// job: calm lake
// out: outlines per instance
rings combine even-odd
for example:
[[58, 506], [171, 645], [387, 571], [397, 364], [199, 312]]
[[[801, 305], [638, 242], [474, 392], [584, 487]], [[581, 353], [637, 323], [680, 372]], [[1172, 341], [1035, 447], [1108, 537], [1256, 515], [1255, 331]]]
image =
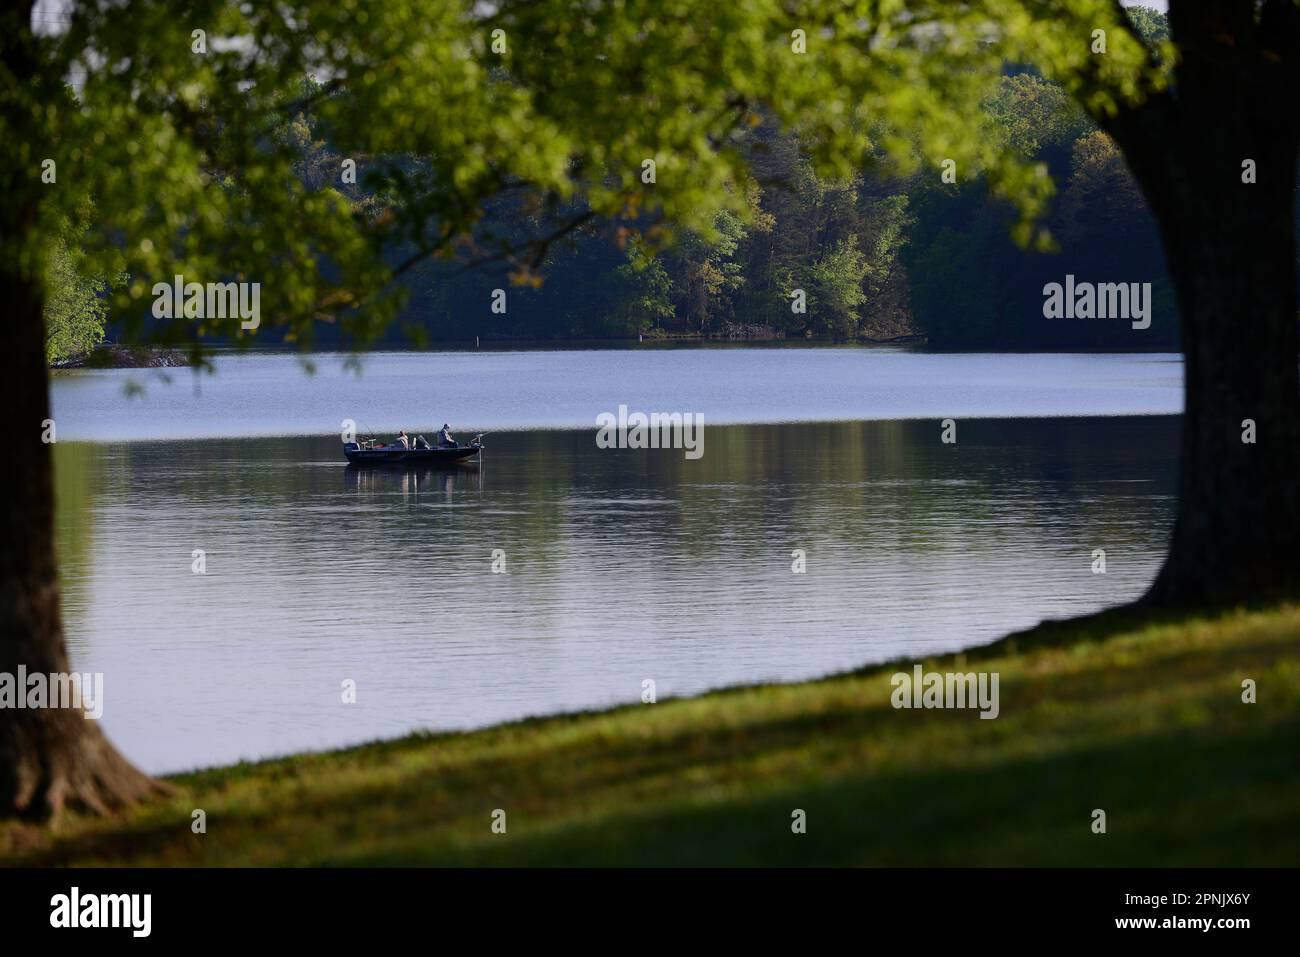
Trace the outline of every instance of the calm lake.
[[[59, 373], [53, 383], [59, 539], [67, 633], [75, 668], [105, 673], [104, 727], [127, 755], [154, 773], [338, 745], [426, 729], [466, 728], [529, 715], [639, 702], [644, 679], [654, 679], [660, 699], [736, 683], [807, 678], [901, 655], [970, 647], [1046, 618], [1083, 613], [1137, 597], [1159, 568], [1172, 518], [1182, 368], [1177, 355], [943, 355], [865, 348], [726, 348], [371, 354], [358, 377], [332, 356], [316, 356], [317, 374], [305, 376], [297, 359], [279, 354], [220, 359], [215, 377], [172, 369], [170, 385], [145, 370]], [[344, 466], [337, 431], [347, 418], [372, 429], [491, 431], [482, 464], [448, 471], [355, 471]], [[618, 409], [704, 413], [704, 457], [689, 461], [681, 450], [598, 449], [594, 419]], [[956, 419], [957, 444], [942, 444], [940, 418]], [[1096, 548], [1105, 549], [1106, 574], [1092, 573]], [[342, 703], [342, 683], [355, 681], [356, 703]], [[205, 573], [193, 573], [194, 550], [204, 551]], [[128, 379], [145, 386], [144, 395], [127, 396]]]

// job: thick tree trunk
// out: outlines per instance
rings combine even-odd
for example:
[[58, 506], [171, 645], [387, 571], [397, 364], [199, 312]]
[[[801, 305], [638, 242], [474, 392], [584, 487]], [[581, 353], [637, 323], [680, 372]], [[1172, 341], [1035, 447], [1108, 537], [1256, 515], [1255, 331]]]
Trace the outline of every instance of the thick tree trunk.
[[1138, 108], [1099, 119], [1120, 143], [1160, 225], [1180, 314], [1185, 364], [1185, 408], [1182, 429], [1178, 508], [1167, 560], [1145, 600], [1156, 605], [1217, 605], [1300, 595], [1300, 347], [1298, 343], [1294, 209], [1300, 127], [1294, 97], [1300, 82], [1300, 15], [1294, 3], [1269, 2], [1257, 20], [1254, 4], [1218, 5], [1184, 1], [1171, 6], [1170, 26], [1181, 53], [1171, 90], [1154, 95]]
[[[0, 497], [0, 673], [16, 676], [21, 665], [28, 674], [67, 674], [70, 670], [62, 630], [53, 537], [53, 502], [50, 446], [42, 440], [43, 424], [49, 417], [42, 306], [34, 284], [12, 274], [0, 264], [0, 297], [8, 314], [0, 327], [0, 355], [5, 356], [6, 372], [0, 379], [0, 406], [9, 413], [11, 459], [18, 464], [11, 472], [6, 496]], [[22, 815], [41, 819], [57, 816], [65, 806], [103, 814], [160, 792], [162, 787], [128, 763], [109, 743], [95, 721], [87, 720], [80, 710], [50, 706], [41, 708], [0, 708], [0, 816]]]
[[[5, 495], [0, 496], [0, 672], [16, 682], [20, 666], [29, 674], [67, 674], [70, 670], [62, 630], [53, 536], [53, 498], [51, 448], [43, 439], [49, 409], [38, 251], [31, 247], [41, 189], [49, 189], [24, 162], [0, 164], [0, 300], [6, 312], [0, 324], [0, 354], [6, 367], [0, 377], [0, 404], [8, 425], [7, 448], [11, 464]], [[49, 707], [0, 707], [0, 817], [22, 815], [47, 819], [67, 807], [104, 813], [159, 792], [163, 787], [130, 765], [108, 742], [95, 721], [87, 720], [80, 709]], [[0, 20], [0, 55], [7, 71], [21, 83], [40, 86], [39, 65], [27, 26], [30, 12], [9, 8]], [[0, 130], [14, 137], [13, 142], [40, 142], [39, 131], [32, 129], [33, 117], [12, 90], [0, 99]]]
[[[1260, 184], [1242, 184], [1237, 173], [1237, 186], [1214, 197], [1189, 197], [1189, 202], [1202, 204], [1199, 213], [1165, 225], [1165, 242], [1181, 315], [1186, 377], [1177, 516], [1168, 558], [1147, 599], [1152, 602], [1180, 604], [1215, 603], [1300, 595], [1300, 378], [1297, 353], [1296, 255], [1289, 187], [1283, 195]], [[1296, 162], [1292, 157], [1285, 177], [1292, 181]]]

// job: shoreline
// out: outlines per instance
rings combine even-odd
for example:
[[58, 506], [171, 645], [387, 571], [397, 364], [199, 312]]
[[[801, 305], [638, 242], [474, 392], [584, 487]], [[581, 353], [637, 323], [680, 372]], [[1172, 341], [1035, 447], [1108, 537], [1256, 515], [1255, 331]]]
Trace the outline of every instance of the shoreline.
[[[287, 355], [294, 356], [341, 356], [361, 359], [378, 354], [421, 354], [524, 351], [553, 352], [620, 351], [694, 348], [722, 350], [735, 349], [773, 349], [906, 348], [933, 355], [1172, 355], [1182, 357], [1180, 350], [1163, 347], [1121, 350], [1089, 347], [984, 347], [965, 345], [935, 345], [924, 336], [904, 336], [887, 339], [868, 339], [668, 336], [638, 338], [586, 338], [564, 339], [528, 338], [454, 339], [431, 341], [421, 348], [407, 343], [377, 343], [359, 351], [339, 344], [318, 344], [306, 352], [284, 343], [236, 346], [216, 342], [205, 347], [204, 357]], [[166, 347], [113, 345], [102, 347], [90, 353], [49, 363], [48, 370], [183, 368], [195, 367], [188, 352]]]
[[[106, 820], [68, 815], [55, 831], [15, 821], [0, 823], [0, 865], [162, 866], [665, 865], [800, 863], [804, 865], [1229, 866], [1286, 864], [1300, 804], [1300, 769], [1287, 756], [1300, 725], [1299, 651], [1300, 605], [1160, 616], [1128, 606], [1083, 619], [1051, 621], [962, 653], [902, 659], [805, 682], [738, 686], [695, 696], [504, 723], [475, 731], [414, 734], [348, 748], [168, 775], [178, 794]], [[999, 672], [1002, 698], [999, 719], [985, 721], [972, 709], [899, 710], [890, 706], [892, 675], [920, 665], [930, 671]], [[221, 838], [195, 841], [190, 826], [193, 807], [205, 807]], [[1249, 705], [1240, 696], [1243, 677], [1270, 689], [1271, 704]], [[1106, 807], [1115, 834], [1108, 839], [1090, 830], [1089, 808]], [[1213, 811], [1236, 806], [1254, 825], [1248, 842], [1239, 824]], [[807, 811], [807, 833], [791, 837], [791, 808]], [[509, 814], [508, 838], [490, 828], [497, 809]], [[1027, 812], [1019, 798], [1036, 795]]]
[[186, 353], [178, 349], [150, 346], [105, 345], [84, 354], [56, 361], [47, 365], [51, 371], [75, 369], [126, 369], [149, 368], [176, 368], [189, 367], [193, 364]]

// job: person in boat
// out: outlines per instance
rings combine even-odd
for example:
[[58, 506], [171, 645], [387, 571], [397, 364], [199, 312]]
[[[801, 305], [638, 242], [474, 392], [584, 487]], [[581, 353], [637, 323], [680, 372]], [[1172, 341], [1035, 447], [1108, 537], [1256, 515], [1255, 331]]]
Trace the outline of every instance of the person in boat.
[[440, 446], [445, 447], [455, 447], [457, 443], [450, 431], [448, 424], [444, 423], [440, 433], [439, 440]]
[[404, 449], [410, 449], [410, 440], [404, 430], [400, 431], [395, 443], [400, 445]]

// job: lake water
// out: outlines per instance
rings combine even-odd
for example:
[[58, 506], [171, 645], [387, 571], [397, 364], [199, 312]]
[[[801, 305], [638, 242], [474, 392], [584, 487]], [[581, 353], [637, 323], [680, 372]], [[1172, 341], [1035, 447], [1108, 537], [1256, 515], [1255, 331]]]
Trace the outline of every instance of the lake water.
[[[1182, 358], [1176, 355], [1036, 354], [936, 354], [884, 348], [746, 348], [726, 347], [374, 354], [364, 359], [358, 375], [338, 356], [314, 356], [315, 375], [304, 375], [302, 361], [292, 355], [227, 356], [218, 360], [216, 375], [196, 374], [186, 369], [83, 371], [55, 376], [53, 411], [62, 441], [335, 434], [349, 417], [365, 429], [432, 429], [448, 421], [462, 430], [590, 428], [598, 414], [626, 403], [631, 409], [702, 413], [707, 424], [767, 423], [961, 417], [1094, 416], [1181, 413]], [[123, 387], [130, 380], [144, 393], [124, 402]]]
[[[746, 348], [372, 355], [358, 378], [327, 356], [309, 378], [285, 355], [223, 359], [197, 390], [184, 369], [167, 385], [142, 372], [59, 374], [53, 386], [59, 541], [67, 632], [75, 668], [105, 673], [105, 729], [131, 758], [155, 773], [357, 742], [422, 729], [466, 728], [530, 715], [640, 701], [643, 679], [654, 679], [660, 699], [735, 683], [811, 677], [893, 657], [968, 647], [1046, 618], [1080, 614], [1137, 597], [1158, 570], [1172, 519], [1181, 366], [1174, 356], [938, 355], [888, 350]], [[357, 471], [345, 468], [336, 431], [345, 417], [375, 429], [491, 429], [482, 465], [446, 471]], [[598, 449], [594, 417], [621, 404], [643, 411], [703, 412], [706, 426], [703, 458], [689, 461], [681, 450]], [[939, 418], [956, 419], [957, 444], [942, 444]], [[1091, 573], [1095, 548], [1106, 549], [1107, 573]], [[342, 703], [343, 681], [356, 682], [356, 704]], [[147, 386], [143, 397], [123, 394], [130, 377]], [[205, 552], [206, 573], [192, 572], [194, 549]], [[792, 571], [795, 549], [805, 554], [806, 572]]]

